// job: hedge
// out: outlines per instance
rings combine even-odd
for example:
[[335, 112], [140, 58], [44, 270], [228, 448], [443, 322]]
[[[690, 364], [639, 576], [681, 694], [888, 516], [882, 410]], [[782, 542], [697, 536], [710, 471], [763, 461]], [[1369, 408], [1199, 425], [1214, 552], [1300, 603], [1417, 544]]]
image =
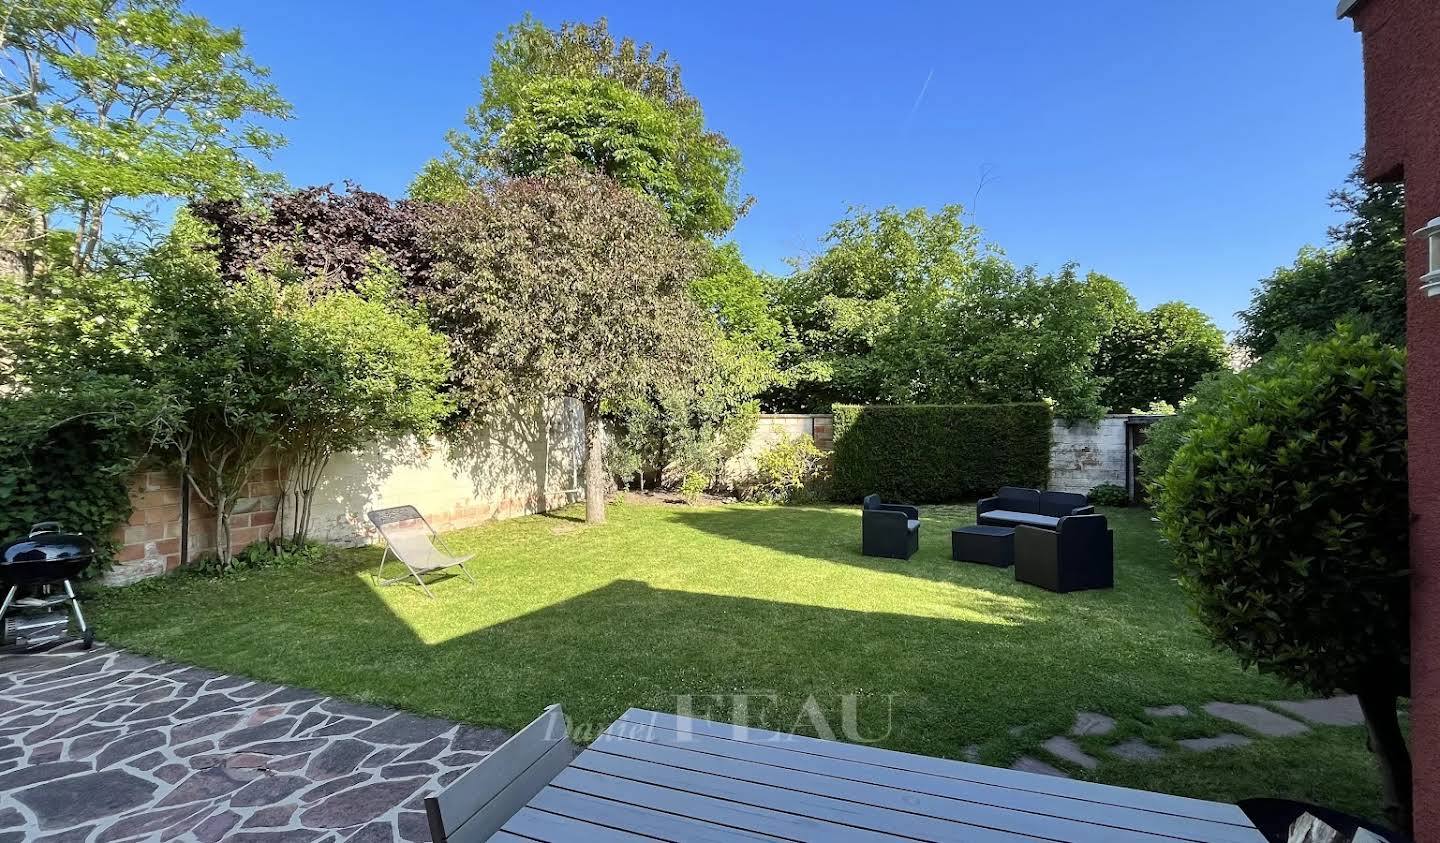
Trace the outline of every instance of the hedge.
[[834, 498], [839, 501], [856, 501], [873, 492], [888, 500], [935, 503], [959, 501], [990, 494], [1002, 484], [1044, 488], [1049, 476], [1051, 437], [1051, 411], [1044, 403], [990, 404], [986, 405], [834, 406]]

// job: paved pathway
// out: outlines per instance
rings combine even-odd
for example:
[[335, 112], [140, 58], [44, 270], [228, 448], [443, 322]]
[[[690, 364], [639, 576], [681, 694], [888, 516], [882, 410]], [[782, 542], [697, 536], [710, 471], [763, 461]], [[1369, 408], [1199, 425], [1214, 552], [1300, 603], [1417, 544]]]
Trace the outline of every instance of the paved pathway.
[[[1284, 737], [1308, 733], [1311, 727], [1302, 721], [1329, 726], [1362, 726], [1364, 719], [1356, 698], [1350, 695], [1326, 699], [1287, 701], [1273, 701], [1267, 704], [1301, 718], [1297, 720], [1262, 706], [1211, 701], [1203, 707], [1205, 713], [1243, 728], [1264, 738]], [[1095, 770], [1101, 762], [1068, 737], [1057, 735], [1042, 742], [1039, 747], [1049, 755], [1085, 770]], [[1141, 763], [1164, 759], [1166, 751], [1138, 737], [1105, 746], [1106, 753], [1121, 761]], [[1227, 732], [1212, 736], [1178, 740], [1176, 744], [1187, 751], [1203, 752], [1251, 745], [1254, 739], [1244, 735]], [[1077, 713], [1069, 736], [1107, 736], [1115, 730], [1116, 721], [1107, 715], [1083, 711]], [[1010, 766], [1014, 769], [1068, 778], [1067, 772], [1033, 756], [1021, 756]], [[1179, 704], [1145, 708], [1146, 716], [1152, 719], [1194, 716], [1188, 707]], [[970, 761], [979, 760], [982, 751], [977, 744], [963, 750]], [[1022, 735], [1027, 727], [1017, 727], [1011, 730], [1012, 735]]]
[[0, 656], [0, 843], [104, 843], [141, 840], [371, 843], [429, 840], [420, 798], [452, 780], [504, 740], [505, 734], [326, 697], [310, 692], [148, 659], [123, 651], [101, 647], [87, 653], [67, 648], [44, 654]]

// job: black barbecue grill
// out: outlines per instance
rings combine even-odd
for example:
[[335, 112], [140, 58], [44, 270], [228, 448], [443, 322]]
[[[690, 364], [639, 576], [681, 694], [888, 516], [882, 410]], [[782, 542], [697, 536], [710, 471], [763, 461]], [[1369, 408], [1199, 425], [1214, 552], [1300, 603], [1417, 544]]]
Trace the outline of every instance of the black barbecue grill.
[[62, 532], [57, 522], [43, 522], [33, 526], [28, 536], [0, 546], [0, 587], [6, 591], [0, 607], [0, 646], [35, 647], [72, 639], [68, 636], [69, 616], [72, 612], [80, 640], [87, 650], [93, 643], [93, 630], [87, 625], [71, 582], [95, 559], [96, 551], [94, 542], [82, 534]]

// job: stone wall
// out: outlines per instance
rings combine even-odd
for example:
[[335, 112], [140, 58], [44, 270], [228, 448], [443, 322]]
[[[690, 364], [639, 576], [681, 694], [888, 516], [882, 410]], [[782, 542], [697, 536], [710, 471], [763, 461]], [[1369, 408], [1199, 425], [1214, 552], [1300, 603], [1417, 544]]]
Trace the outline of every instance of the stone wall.
[[1126, 415], [1108, 415], [1096, 423], [1085, 422], [1069, 424], [1057, 419], [1052, 426], [1050, 489], [1060, 491], [1087, 493], [1097, 485], [1110, 484], [1128, 488], [1128, 483]]
[[[374, 540], [374, 532], [364, 514], [371, 509], [407, 504], [416, 506], [437, 529], [451, 529], [550, 509], [583, 499], [581, 467], [584, 453], [582, 412], [577, 402], [556, 400], [542, 407], [513, 408], [497, 413], [493, 422], [422, 443], [411, 438], [378, 442], [360, 453], [336, 455], [328, 466], [313, 503], [310, 536], [337, 545], [358, 545]], [[119, 585], [174, 569], [185, 559], [194, 560], [215, 550], [214, 512], [192, 490], [187, 507], [183, 507], [180, 477], [166, 471], [148, 470], [137, 474], [130, 483], [134, 515], [115, 535], [121, 546], [106, 582]], [[279, 466], [266, 460], [253, 472], [231, 519], [231, 549], [237, 552], [255, 541], [281, 534], [293, 521], [294, 513], [282, 496], [285, 481]], [[181, 554], [182, 533], [188, 536], [188, 553]], [[188, 509], [188, 529], [182, 529], [183, 509]]]
[[405, 504], [416, 506], [438, 530], [453, 529], [547, 510], [583, 499], [583, 416], [579, 403], [554, 401], [545, 408], [505, 414], [492, 424], [421, 445], [413, 440], [381, 442], [359, 454], [344, 454], [333, 459], [318, 490], [312, 509], [311, 535], [319, 540], [346, 545], [360, 544], [376, 538], [364, 513], [372, 509]]

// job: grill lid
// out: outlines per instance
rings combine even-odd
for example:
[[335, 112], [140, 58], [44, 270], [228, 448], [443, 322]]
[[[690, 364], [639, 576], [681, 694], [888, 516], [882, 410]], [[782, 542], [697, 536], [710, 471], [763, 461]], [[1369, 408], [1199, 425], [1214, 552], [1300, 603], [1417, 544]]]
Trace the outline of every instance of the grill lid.
[[0, 546], [0, 566], [16, 566], [42, 563], [91, 561], [97, 552], [94, 542], [85, 535], [55, 531], [34, 532], [28, 537], [15, 540]]

